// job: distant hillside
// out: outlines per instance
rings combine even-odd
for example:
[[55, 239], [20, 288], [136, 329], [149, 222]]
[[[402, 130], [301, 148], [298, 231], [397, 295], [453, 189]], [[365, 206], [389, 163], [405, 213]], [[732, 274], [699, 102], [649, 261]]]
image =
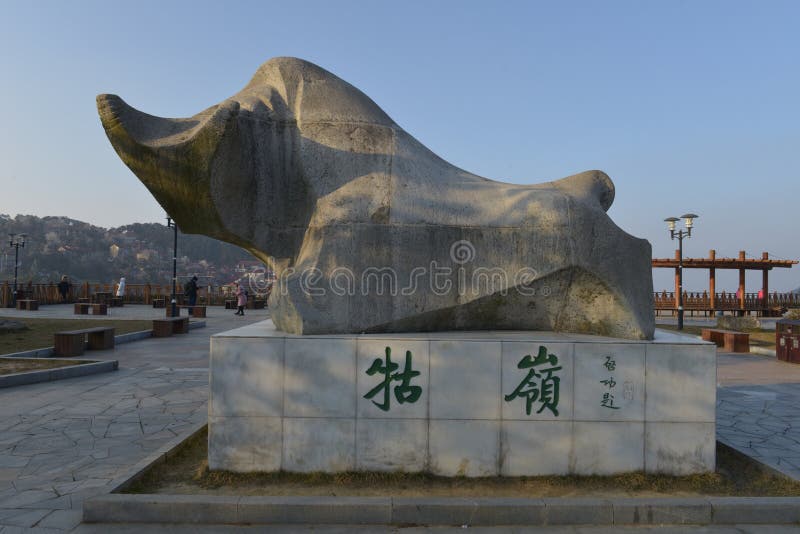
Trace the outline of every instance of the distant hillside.
[[[107, 229], [65, 217], [43, 217], [20, 215], [14, 218], [0, 214], [0, 234], [4, 241], [0, 258], [0, 281], [13, 279], [14, 249], [8, 247], [8, 233], [27, 233], [26, 246], [20, 249], [19, 281], [40, 282], [58, 281], [64, 273], [75, 281], [111, 282], [124, 275], [129, 283], [168, 283], [172, 275], [173, 230], [163, 224], [149, 223], [138, 223]], [[228, 282], [237, 277], [235, 267], [242, 262], [252, 264], [255, 258], [238, 247], [203, 236], [178, 234], [178, 276], [196, 274], [213, 283]]]

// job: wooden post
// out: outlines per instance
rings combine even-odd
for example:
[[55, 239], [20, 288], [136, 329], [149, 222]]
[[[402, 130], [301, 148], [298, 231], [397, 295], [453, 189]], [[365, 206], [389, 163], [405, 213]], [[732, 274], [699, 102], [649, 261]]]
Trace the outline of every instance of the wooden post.
[[[745, 303], [745, 276], [746, 270], [742, 267], [740, 267], [739, 272], [739, 306], [741, 313], [739, 314], [744, 315]], [[745, 262], [745, 251], [740, 251], [738, 258], [740, 262]]]
[[9, 285], [7, 281], [4, 282], [0, 291], [0, 307], [4, 308], [8, 306], [11, 300], [11, 290]]
[[[716, 305], [715, 288], [715, 268], [712, 266], [709, 270], [709, 296], [710, 300], [709, 305], [711, 313], [713, 314]], [[714, 260], [715, 260], [715, 249], [711, 249], [709, 252], [709, 259]]]
[[[762, 272], [762, 293], [763, 297], [762, 301], [760, 305], [763, 311], [762, 315], [766, 316], [767, 315], [769, 296], [768, 290], [769, 290], [768, 276], [769, 270], [768, 268], [764, 268]], [[762, 260], [768, 260], [769, 256], [768, 252], [762, 252]]]

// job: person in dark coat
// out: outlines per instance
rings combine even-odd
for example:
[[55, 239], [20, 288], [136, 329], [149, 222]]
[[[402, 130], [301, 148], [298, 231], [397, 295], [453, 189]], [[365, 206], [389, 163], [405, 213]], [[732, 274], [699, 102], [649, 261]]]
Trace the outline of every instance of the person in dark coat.
[[60, 281], [57, 286], [61, 299], [62, 303], [66, 303], [71, 285], [67, 276], [68, 275], [63, 275]]
[[191, 316], [193, 313], [193, 308], [196, 304], [197, 300], [197, 295], [200, 288], [197, 284], [198, 279], [197, 276], [193, 276], [191, 280], [186, 283], [184, 294], [188, 299], [188, 303], [189, 307], [188, 312]]

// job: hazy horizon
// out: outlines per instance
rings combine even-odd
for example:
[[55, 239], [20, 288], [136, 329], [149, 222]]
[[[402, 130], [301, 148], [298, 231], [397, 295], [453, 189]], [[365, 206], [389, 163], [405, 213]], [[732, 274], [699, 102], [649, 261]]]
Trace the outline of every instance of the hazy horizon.
[[[307, 58], [361, 89], [413, 136], [452, 164], [493, 180], [537, 184], [591, 169], [605, 170], [616, 184], [616, 199], [608, 214], [621, 228], [652, 243], [654, 257], [671, 257], [678, 243], [670, 240], [662, 219], [690, 212], [700, 214], [693, 238], [684, 242], [685, 256], [705, 257], [713, 247], [719, 256], [736, 257], [740, 249], [757, 258], [765, 251], [779, 259], [798, 259], [800, 253], [793, 223], [800, 184], [795, 158], [800, 141], [800, 39], [794, 26], [800, 18], [800, 3], [727, 1], [650, 3], [627, 1], [508, 2], [501, 4], [447, 1], [394, 4], [359, 1], [325, 2], [140, 2], [113, 6], [94, 0], [80, 3], [5, 1], [0, 43], [7, 52], [0, 57], [6, 83], [0, 85], [0, 106], [6, 125], [0, 133], [0, 213], [65, 216], [107, 228], [140, 222], [164, 222], [165, 212], [114, 153], [97, 118], [95, 95], [117, 93], [135, 108], [157, 116], [187, 117], [239, 92], [263, 61], [285, 55]], [[770, 288], [782, 292], [800, 286], [800, 269], [773, 269]], [[707, 288], [707, 271], [686, 271], [686, 289]], [[736, 290], [737, 271], [717, 272], [718, 289]], [[673, 273], [665, 268], [655, 274], [655, 290], [671, 290]], [[761, 273], [752, 271], [747, 278], [748, 289], [760, 287]]]

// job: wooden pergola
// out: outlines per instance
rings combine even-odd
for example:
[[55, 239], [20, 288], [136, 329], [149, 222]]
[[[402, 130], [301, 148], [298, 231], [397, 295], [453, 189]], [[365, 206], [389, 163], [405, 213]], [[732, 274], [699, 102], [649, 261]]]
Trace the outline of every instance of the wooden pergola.
[[[715, 281], [716, 269], [737, 269], [739, 273], [739, 286], [736, 296], [738, 300], [738, 308], [743, 311], [747, 309], [746, 300], [745, 274], [747, 270], [758, 270], [762, 271], [761, 301], [758, 306], [762, 309], [768, 309], [769, 277], [769, 271], [775, 268], [790, 268], [799, 262], [795, 260], [782, 260], [770, 259], [768, 252], [763, 252], [761, 258], [746, 258], [745, 251], [740, 251], [737, 258], [716, 258], [716, 251], [711, 249], [708, 258], [684, 258], [681, 265], [686, 269], [709, 269], [708, 310], [713, 311], [717, 309]], [[676, 249], [674, 259], [652, 259], [652, 268], [675, 268], [675, 309], [678, 309], [678, 281], [679, 251]]]

